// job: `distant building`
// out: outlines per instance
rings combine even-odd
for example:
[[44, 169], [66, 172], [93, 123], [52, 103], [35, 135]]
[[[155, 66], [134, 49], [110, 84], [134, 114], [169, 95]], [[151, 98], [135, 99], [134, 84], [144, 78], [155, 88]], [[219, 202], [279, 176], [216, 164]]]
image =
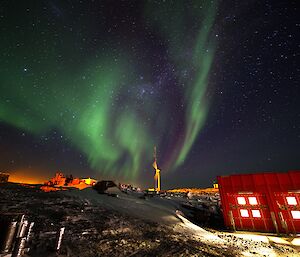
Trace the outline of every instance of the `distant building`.
[[8, 173], [4, 173], [0, 172], [0, 183], [4, 183], [8, 182], [9, 176], [9, 174]]
[[97, 180], [93, 179], [89, 177], [90, 178], [83, 178], [79, 179], [82, 180], [79, 182], [85, 181], [83, 182], [87, 185], [91, 185], [92, 186], [96, 184], [97, 182]]
[[272, 232], [290, 234], [295, 234], [300, 233], [300, 171], [291, 171], [284, 173], [276, 173], [274, 172], [268, 173], [245, 174], [225, 176], [218, 176], [218, 182], [224, 220], [226, 226], [234, 230], [244, 230], [257, 231]]
[[52, 186], [65, 186], [66, 184], [66, 178], [63, 173], [59, 172], [58, 172], [54, 175], [56, 176], [52, 178], [48, 181], [44, 183], [47, 185]]
[[213, 187], [214, 189], [218, 189], [219, 187], [218, 183], [213, 183]]
[[68, 176], [66, 176], [61, 172], [56, 172], [55, 177], [52, 178], [44, 183], [47, 186], [51, 186], [62, 187], [66, 186], [73, 187], [79, 187], [82, 185], [92, 186], [96, 184], [97, 181], [96, 180], [89, 177], [87, 178], [73, 178], [73, 176], [72, 175]]

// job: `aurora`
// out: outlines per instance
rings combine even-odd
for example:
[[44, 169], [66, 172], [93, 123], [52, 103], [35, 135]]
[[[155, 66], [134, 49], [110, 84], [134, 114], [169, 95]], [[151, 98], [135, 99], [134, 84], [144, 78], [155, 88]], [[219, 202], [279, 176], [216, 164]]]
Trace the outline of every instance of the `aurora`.
[[16, 171], [27, 173], [31, 170], [52, 176], [55, 171], [60, 170], [65, 174], [72, 173], [106, 179], [117, 179], [121, 181], [150, 187], [153, 180], [153, 149], [156, 145], [158, 166], [161, 170], [162, 186], [210, 186], [217, 175], [238, 172], [296, 169], [299, 161], [295, 153], [299, 147], [298, 123], [299, 119], [296, 89], [297, 54], [298, 45], [296, 40], [295, 9], [292, 4], [285, 9], [279, 5], [274, 7], [274, 12], [266, 5], [259, 3], [260, 9], [252, 2], [237, 4], [233, 2], [197, 0], [185, 1], [89, 1], [22, 1], [16, 5], [15, 1], [5, 1], [1, 4], [0, 21], [0, 150], [2, 154], [0, 169], [12, 173]]
[[[168, 115], [172, 108], [173, 100], [166, 99], [166, 107], [161, 107], [161, 91], [151, 74], [142, 64], [140, 68], [147, 78], [148, 87], [152, 88], [154, 96], [147, 92], [139, 98], [136, 94], [139, 86], [136, 81], [137, 62], [128, 60], [134, 59], [127, 47], [111, 48], [98, 43], [95, 56], [86, 58], [78, 56], [82, 53], [76, 51], [76, 40], [72, 34], [63, 35], [57, 26], [58, 36], [63, 40], [59, 44], [50, 32], [38, 38], [41, 43], [41, 47], [28, 49], [28, 46], [34, 44], [34, 39], [27, 35], [28, 41], [19, 47], [19, 51], [7, 59], [7, 63], [2, 63], [1, 85], [2, 89], [0, 115], [1, 121], [37, 136], [46, 135], [52, 129], [57, 129], [68, 138], [69, 143], [80, 150], [86, 156], [90, 167], [104, 174], [121, 172], [125, 178], [135, 178], [139, 172], [151, 159], [151, 153], [154, 145], [161, 149], [162, 137], [166, 131], [172, 131], [176, 126], [168, 122]], [[144, 20], [150, 19], [153, 29], [157, 25], [168, 30], [158, 32], [166, 43], [165, 56], [174, 67], [174, 74], [168, 74], [176, 84], [186, 84], [178, 98], [183, 103], [184, 109], [181, 117], [172, 123], [183, 122], [182, 137], [175, 142], [175, 148], [166, 150], [171, 154], [169, 163], [161, 163], [165, 171], [172, 171], [183, 163], [204, 123], [208, 108], [208, 102], [204, 99], [208, 85], [209, 73], [214, 53], [214, 46], [208, 37], [214, 21], [215, 6], [208, 5], [200, 12], [196, 12], [187, 21], [181, 13], [181, 3], [174, 9], [170, 8], [170, 3], [164, 5], [156, 25], [156, 5], [149, 2], [145, 5]], [[200, 21], [194, 34], [187, 34], [185, 27], [195, 21]], [[169, 16], [177, 14], [181, 24], [169, 25]], [[36, 32], [40, 33], [46, 25], [44, 20]], [[2, 41], [1, 48], [8, 48], [9, 41]], [[21, 34], [13, 35], [15, 43], [20, 40]], [[91, 41], [93, 35], [85, 34], [86, 41]], [[86, 47], [85, 41], [80, 40], [80, 48]], [[182, 56], [189, 50], [192, 58]], [[190, 37], [191, 42], [186, 43], [185, 37]], [[183, 68], [188, 75], [181, 74]], [[42, 43], [45, 38], [47, 45]], [[77, 65], [76, 60], [82, 60]]]

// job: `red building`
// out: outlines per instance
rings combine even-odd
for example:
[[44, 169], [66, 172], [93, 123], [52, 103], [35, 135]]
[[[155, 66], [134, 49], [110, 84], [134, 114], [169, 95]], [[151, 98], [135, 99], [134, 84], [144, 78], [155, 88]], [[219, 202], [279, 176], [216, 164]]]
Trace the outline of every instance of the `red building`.
[[300, 171], [291, 171], [284, 173], [266, 173], [244, 174], [225, 176], [218, 176], [219, 189], [225, 224], [228, 228], [235, 230], [245, 230], [271, 232], [291, 234], [300, 233]]

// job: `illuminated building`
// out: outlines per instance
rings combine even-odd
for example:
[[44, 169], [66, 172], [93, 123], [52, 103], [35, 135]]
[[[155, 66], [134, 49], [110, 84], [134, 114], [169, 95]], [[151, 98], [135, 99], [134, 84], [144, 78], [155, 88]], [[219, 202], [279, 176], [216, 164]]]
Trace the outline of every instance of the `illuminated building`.
[[40, 188], [44, 191], [50, 192], [48, 191], [57, 191], [54, 187], [75, 187], [81, 189], [86, 188], [86, 187], [95, 185], [97, 182], [98, 181], [89, 177], [87, 178], [73, 178], [73, 176], [72, 175], [68, 176], [66, 176], [62, 173], [61, 172], [57, 172], [54, 177], [44, 183], [45, 186], [44, 186]]
[[274, 172], [268, 173], [245, 174], [226, 176], [218, 176], [218, 182], [224, 220], [226, 226], [234, 230], [245, 230], [271, 232], [291, 234], [295, 234], [300, 233], [300, 171], [290, 171], [285, 173], [276, 173]]

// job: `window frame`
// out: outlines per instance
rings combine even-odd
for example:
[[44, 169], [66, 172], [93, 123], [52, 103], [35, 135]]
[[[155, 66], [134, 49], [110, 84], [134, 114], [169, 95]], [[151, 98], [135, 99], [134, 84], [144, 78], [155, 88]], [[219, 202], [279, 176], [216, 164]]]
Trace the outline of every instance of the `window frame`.
[[[261, 215], [261, 211], [258, 209], [252, 209], [251, 212], [253, 218], [261, 218], [262, 216]], [[254, 214], [254, 212], [259, 214], [259, 216], [256, 216], [256, 214]]]
[[298, 210], [292, 210], [291, 212], [292, 218], [296, 220], [300, 220], [300, 211]]
[[[257, 197], [255, 196], [250, 196], [252, 197], [248, 197], [249, 204], [252, 205], [258, 205]], [[256, 203], [253, 203], [254, 202]]]
[[285, 197], [288, 205], [292, 206], [296, 206], [298, 204], [297, 200], [295, 196], [287, 196]]
[[[248, 209], [241, 209], [239, 210], [240, 212], [240, 216], [243, 218], [249, 218], [250, 216]], [[247, 213], [247, 216], [244, 215]]]
[[246, 205], [246, 198], [243, 196], [238, 196], [237, 199], [238, 204], [241, 205]]

